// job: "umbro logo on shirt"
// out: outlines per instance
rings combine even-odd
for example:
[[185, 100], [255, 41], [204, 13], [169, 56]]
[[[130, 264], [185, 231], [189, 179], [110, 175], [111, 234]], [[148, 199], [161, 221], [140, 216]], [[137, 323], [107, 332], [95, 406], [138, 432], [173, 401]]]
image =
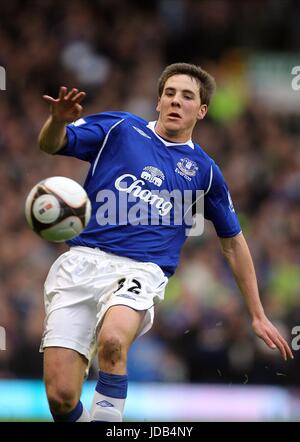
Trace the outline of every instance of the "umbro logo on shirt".
[[151, 139], [151, 137], [144, 132], [144, 131], [137, 127], [133, 126], [132, 126], [139, 134], [149, 139]]

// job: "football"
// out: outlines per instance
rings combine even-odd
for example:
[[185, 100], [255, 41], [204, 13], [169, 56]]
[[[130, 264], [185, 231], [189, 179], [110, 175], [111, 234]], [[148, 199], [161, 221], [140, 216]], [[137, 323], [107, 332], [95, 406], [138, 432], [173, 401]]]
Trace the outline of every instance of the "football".
[[25, 215], [29, 225], [40, 237], [49, 241], [58, 242], [69, 240], [80, 234], [89, 222], [91, 214], [91, 204], [87, 194], [83, 187], [74, 180], [64, 177], [57, 176], [45, 179], [34, 186], [27, 196], [25, 206]]

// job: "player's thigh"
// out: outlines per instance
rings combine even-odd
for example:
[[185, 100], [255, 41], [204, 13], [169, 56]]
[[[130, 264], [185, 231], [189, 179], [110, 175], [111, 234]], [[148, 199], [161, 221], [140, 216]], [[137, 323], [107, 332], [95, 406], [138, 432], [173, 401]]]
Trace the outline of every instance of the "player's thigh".
[[98, 347], [102, 342], [107, 340], [111, 337], [119, 340], [122, 345], [126, 348], [128, 348], [137, 335], [145, 316], [146, 312], [145, 310], [137, 310], [125, 305], [114, 305], [109, 308], [104, 317], [98, 333]]
[[63, 396], [72, 397], [77, 400], [79, 399], [88, 361], [85, 357], [74, 350], [66, 348], [56, 347], [48, 347], [44, 349], [44, 379], [48, 397]]

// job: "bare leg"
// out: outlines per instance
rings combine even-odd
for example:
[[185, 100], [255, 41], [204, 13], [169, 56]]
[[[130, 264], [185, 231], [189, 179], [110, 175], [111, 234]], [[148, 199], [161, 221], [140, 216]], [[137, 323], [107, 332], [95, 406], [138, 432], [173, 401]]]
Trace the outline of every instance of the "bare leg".
[[79, 401], [87, 362], [85, 358], [77, 352], [71, 349], [56, 347], [48, 347], [44, 349], [44, 378], [49, 405], [51, 412], [58, 415], [66, 414], [73, 410]]
[[92, 420], [113, 422], [122, 421], [125, 402], [127, 391], [127, 353], [130, 346], [137, 334], [146, 311], [137, 311], [125, 306], [118, 305], [110, 308], [106, 314], [98, 336], [98, 341], [99, 377], [93, 401], [91, 416]]
[[110, 308], [106, 314], [97, 339], [98, 345], [98, 357], [100, 370], [114, 374], [125, 374], [127, 370], [127, 353], [131, 344], [135, 338], [141, 323], [145, 315], [145, 311], [138, 311], [126, 306], [118, 305]]

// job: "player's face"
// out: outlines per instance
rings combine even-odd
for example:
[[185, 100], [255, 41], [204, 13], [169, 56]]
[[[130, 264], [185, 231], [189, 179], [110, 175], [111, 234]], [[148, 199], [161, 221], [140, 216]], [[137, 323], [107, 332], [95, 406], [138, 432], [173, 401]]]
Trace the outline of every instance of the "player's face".
[[207, 105], [201, 103], [199, 91], [199, 84], [195, 79], [187, 75], [174, 75], [167, 80], [164, 87], [162, 95], [158, 100], [158, 104], [156, 109], [159, 113], [159, 118], [156, 126], [156, 130], [158, 134], [172, 141], [183, 142], [187, 141], [191, 138], [193, 129], [197, 121], [204, 118], [207, 111]]

